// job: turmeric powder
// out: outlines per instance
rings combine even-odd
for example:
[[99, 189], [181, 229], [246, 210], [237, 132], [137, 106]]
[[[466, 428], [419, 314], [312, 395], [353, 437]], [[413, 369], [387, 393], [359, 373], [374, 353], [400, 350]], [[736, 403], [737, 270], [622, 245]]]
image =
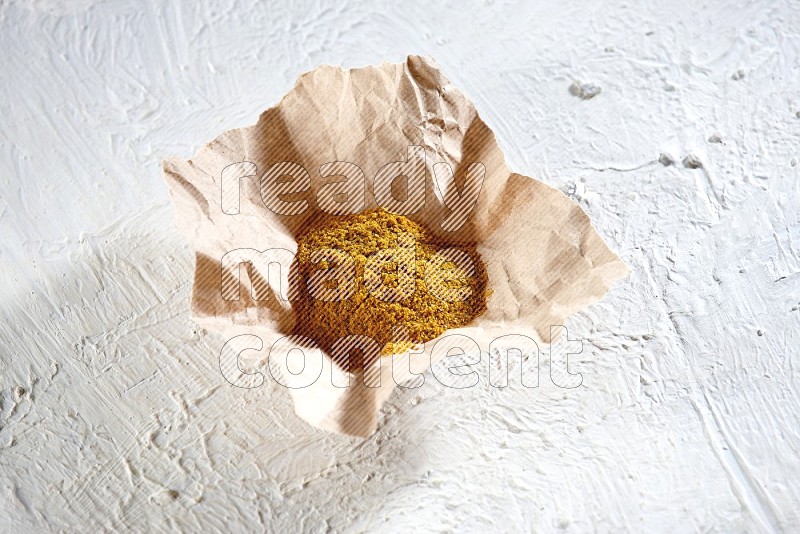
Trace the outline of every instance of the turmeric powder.
[[[379, 209], [325, 221], [310, 228], [298, 238], [297, 274], [303, 283], [295, 306], [298, 317], [296, 332], [311, 339], [330, 354], [338, 340], [354, 335], [367, 336], [376, 342], [382, 355], [404, 352], [414, 345], [436, 338], [448, 329], [465, 326], [485, 311], [487, 278], [485, 268], [474, 246], [449, 247], [421, 226], [406, 217]], [[407, 340], [398, 340], [393, 334], [393, 326], [405, 326], [408, 334]]]

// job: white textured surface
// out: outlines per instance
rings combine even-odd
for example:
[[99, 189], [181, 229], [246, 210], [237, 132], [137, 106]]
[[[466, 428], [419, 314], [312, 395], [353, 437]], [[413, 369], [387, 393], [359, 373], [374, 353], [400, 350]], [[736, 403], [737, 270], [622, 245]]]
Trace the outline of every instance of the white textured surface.
[[[422, 526], [432, 530], [797, 531], [800, 527], [800, 399], [795, 387], [800, 343], [800, 56], [800, 5], [789, 0], [733, 4], [729, 2], [584, 2], [397, 5], [376, 13], [369, 2], [285, 6], [225, 0], [193, 10], [155, 1], [136, 8], [122, 2], [0, 2], [0, 271], [3, 275], [0, 327], [0, 530], [91, 530], [123, 527], [142, 531], [220, 529], [396, 531]], [[568, 322], [572, 337], [584, 339], [583, 387], [566, 392], [544, 382], [537, 391], [523, 388], [450, 390], [429, 381], [418, 391], [396, 391], [384, 411], [380, 431], [366, 442], [313, 430], [293, 416], [287, 393], [272, 383], [246, 393], [223, 382], [216, 364], [223, 339], [196, 329], [187, 316], [192, 255], [175, 229], [159, 161], [168, 154], [188, 156], [222, 130], [250, 124], [292, 86], [296, 75], [325, 62], [352, 66], [403, 59], [408, 52], [433, 55], [451, 80], [467, 93], [495, 132], [512, 168], [566, 190], [588, 211], [600, 233], [634, 270], [604, 300]], [[569, 94], [575, 79], [603, 89], [588, 101]], [[688, 169], [681, 162], [691, 154], [704, 167]], [[673, 167], [657, 162], [661, 153], [672, 154]]]

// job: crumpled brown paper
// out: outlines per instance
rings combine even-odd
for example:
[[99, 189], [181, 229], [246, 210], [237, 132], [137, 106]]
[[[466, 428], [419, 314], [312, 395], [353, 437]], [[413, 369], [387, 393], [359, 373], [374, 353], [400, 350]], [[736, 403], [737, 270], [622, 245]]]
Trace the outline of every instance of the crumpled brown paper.
[[[474, 338], [484, 351], [493, 337], [511, 333], [529, 335], [538, 342], [550, 343], [550, 325], [561, 325], [568, 316], [601, 298], [615, 281], [625, 276], [628, 268], [604, 243], [581, 208], [560, 192], [536, 180], [510, 171], [493, 135], [464, 94], [450, 84], [430, 58], [409, 56], [406, 62], [345, 70], [327, 64], [301, 76], [292, 90], [276, 106], [264, 112], [255, 126], [225, 132], [187, 161], [175, 158], [164, 161], [164, 170], [176, 210], [177, 225], [197, 252], [191, 316], [197, 323], [234, 341], [225, 346], [235, 353], [237, 336], [258, 336], [264, 343], [249, 344], [265, 357], [273, 343], [292, 332], [295, 318], [290, 304], [276, 297], [278, 289], [270, 286], [268, 274], [242, 269], [242, 299], [225, 301], [221, 294], [221, 279], [234, 273], [224, 273], [220, 260], [228, 252], [239, 248], [296, 250], [295, 236], [309, 217], [331, 217], [317, 208], [317, 193], [325, 182], [317, 172], [326, 162], [343, 161], [358, 164], [366, 176], [366, 209], [377, 207], [371, 191], [376, 172], [389, 162], [406, 160], [409, 146], [424, 146], [427, 176], [425, 208], [411, 217], [451, 243], [474, 241], [486, 266], [490, 291], [486, 312], [467, 327], [456, 331]], [[343, 374], [326, 354], [320, 379], [308, 387], [290, 388], [297, 414], [312, 425], [331, 431], [367, 436], [376, 430], [377, 412], [395, 386], [429, 366], [433, 341], [425, 344], [426, 354], [381, 359], [372, 373], [381, 385], [355, 377], [345, 389], [332, 384], [331, 375]], [[258, 176], [277, 162], [296, 162], [310, 173], [309, 209], [303, 214], [286, 216], [274, 213], [263, 203]], [[446, 161], [456, 177], [463, 175], [471, 162], [485, 165], [485, 178], [478, 200], [466, 223], [455, 232], [444, 232], [440, 223], [451, 211], [442, 200], [447, 192], [433, 184], [432, 165]], [[222, 169], [239, 162], [251, 162], [253, 176], [241, 180], [237, 214], [223, 213], [222, 204], [233, 205], [221, 196]], [[234, 368], [255, 387], [264, 378], [242, 371], [234, 356]], [[262, 291], [265, 297], [255, 301], [250, 290]], [[295, 376], [290, 373], [284, 379], [290, 386]]]

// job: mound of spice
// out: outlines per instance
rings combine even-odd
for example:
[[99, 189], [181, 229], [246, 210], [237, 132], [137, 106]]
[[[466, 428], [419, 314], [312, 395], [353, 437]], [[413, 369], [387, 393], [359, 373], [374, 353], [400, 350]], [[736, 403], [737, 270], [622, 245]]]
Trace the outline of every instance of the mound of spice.
[[[298, 238], [297, 271], [302, 284], [295, 306], [298, 316], [296, 332], [311, 339], [330, 354], [341, 352], [342, 340], [358, 340], [357, 336], [367, 336], [383, 355], [404, 352], [413, 346], [436, 338], [448, 329], [465, 326], [486, 310], [487, 278], [485, 268], [474, 246], [453, 246], [438, 241], [430, 232], [408, 218], [379, 209], [327, 220], [310, 228]], [[393, 333], [396, 326], [405, 327], [407, 335], [400, 339]]]

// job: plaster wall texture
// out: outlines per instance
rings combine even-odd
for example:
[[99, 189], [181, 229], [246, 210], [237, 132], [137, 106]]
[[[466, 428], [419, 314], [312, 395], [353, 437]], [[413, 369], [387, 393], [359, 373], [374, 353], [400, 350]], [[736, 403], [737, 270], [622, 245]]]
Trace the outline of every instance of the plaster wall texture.
[[[4, 531], [177, 530], [359, 531], [452, 530], [787, 532], [800, 530], [800, 399], [796, 387], [800, 339], [800, 57], [800, 5], [790, 0], [742, 2], [412, 2], [378, 6], [372, 2], [143, 2], [38, 0], [0, 3], [0, 351], [0, 529]], [[604, 299], [568, 321], [570, 336], [583, 340], [584, 352], [573, 361], [584, 385], [568, 392], [543, 381], [540, 387], [445, 389], [430, 377], [418, 390], [396, 390], [381, 414], [380, 430], [366, 441], [317, 431], [294, 417], [288, 393], [273, 382], [247, 392], [224, 383], [216, 361], [225, 339], [197, 328], [188, 317], [193, 255], [177, 231], [159, 162], [169, 154], [188, 156], [224, 130], [252, 124], [292, 86], [297, 75], [326, 62], [350, 67], [404, 59], [407, 54], [431, 54], [454, 84], [464, 90], [495, 133], [511, 168], [562, 189], [588, 212], [599, 232], [633, 270]]]

